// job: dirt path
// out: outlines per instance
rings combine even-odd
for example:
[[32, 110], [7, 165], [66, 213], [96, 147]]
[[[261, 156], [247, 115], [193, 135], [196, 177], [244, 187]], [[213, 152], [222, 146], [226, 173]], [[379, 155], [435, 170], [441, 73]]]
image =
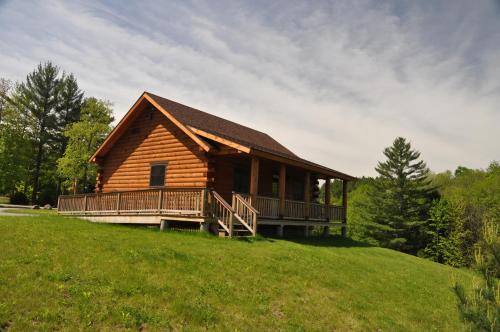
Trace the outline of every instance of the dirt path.
[[29, 214], [18, 213], [8, 212], [11, 209], [7, 208], [0, 208], [0, 216], [33, 216]]

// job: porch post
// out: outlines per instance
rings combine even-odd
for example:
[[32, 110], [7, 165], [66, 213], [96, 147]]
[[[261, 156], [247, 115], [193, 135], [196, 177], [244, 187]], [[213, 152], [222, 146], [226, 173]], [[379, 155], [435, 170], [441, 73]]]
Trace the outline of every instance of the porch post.
[[342, 237], [346, 238], [347, 232], [346, 226], [347, 224], [347, 187], [348, 181], [343, 179], [342, 184], [342, 192], [343, 190], [342, 199], [342, 207], [343, 205], [342, 214], [342, 224], [341, 231]]
[[280, 218], [283, 218], [285, 214], [285, 189], [286, 183], [286, 165], [284, 164], [280, 164], [279, 185], [279, 212]]
[[259, 170], [259, 159], [256, 157], [252, 157], [251, 162], [250, 186], [250, 203], [253, 204], [255, 203], [258, 192]]
[[330, 177], [326, 177], [325, 188], [325, 207], [325, 211], [324, 215], [326, 220], [328, 221], [330, 218], [329, 214], [331, 201], [331, 188], [330, 183], [331, 185], [331, 179]]
[[305, 177], [305, 190], [304, 195], [305, 207], [304, 216], [306, 220], [309, 219], [310, 215], [310, 211], [311, 191], [311, 174], [310, 172], [306, 172]]

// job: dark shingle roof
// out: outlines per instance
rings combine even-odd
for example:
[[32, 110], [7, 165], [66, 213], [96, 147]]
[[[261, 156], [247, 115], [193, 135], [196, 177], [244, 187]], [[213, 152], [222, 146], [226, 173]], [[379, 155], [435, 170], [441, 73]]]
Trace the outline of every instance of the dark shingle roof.
[[162, 107], [175, 117], [179, 121], [185, 125], [210, 133], [248, 147], [296, 159], [299, 157], [268, 135], [264, 133], [236, 123], [216, 116], [173, 101], [147, 92], [147, 94], [151, 97]]
[[346, 174], [301, 158], [292, 152], [268, 135], [264, 133], [236, 123], [219, 117], [176, 102], [153, 94], [148, 92], [144, 92], [149, 96], [157, 103], [179, 121], [185, 125], [207, 132], [250, 148], [277, 155], [309, 165], [321, 168], [334, 173], [340, 178], [351, 180], [356, 178]]

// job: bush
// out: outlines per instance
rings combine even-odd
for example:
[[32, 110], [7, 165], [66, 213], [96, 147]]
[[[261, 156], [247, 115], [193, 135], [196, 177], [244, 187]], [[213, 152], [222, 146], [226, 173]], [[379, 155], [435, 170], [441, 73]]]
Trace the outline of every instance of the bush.
[[14, 194], [10, 196], [10, 204], [25, 205], [29, 204], [29, 201], [27, 197], [24, 193], [20, 192], [15, 192]]

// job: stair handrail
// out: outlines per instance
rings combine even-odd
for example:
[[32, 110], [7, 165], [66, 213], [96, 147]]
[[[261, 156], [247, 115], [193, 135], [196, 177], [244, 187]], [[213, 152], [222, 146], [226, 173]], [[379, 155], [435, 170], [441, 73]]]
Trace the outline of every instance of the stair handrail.
[[215, 191], [211, 189], [210, 194], [214, 200], [210, 206], [213, 215], [217, 220], [217, 221], [223, 228], [227, 232], [229, 237], [232, 237], [233, 233], [233, 220], [235, 212], [233, 208]]
[[233, 192], [233, 208], [235, 211], [235, 215], [243, 226], [247, 228], [251, 232], [254, 237], [257, 231], [257, 216], [260, 212], [254, 208], [248, 201], [243, 198], [240, 194]]

